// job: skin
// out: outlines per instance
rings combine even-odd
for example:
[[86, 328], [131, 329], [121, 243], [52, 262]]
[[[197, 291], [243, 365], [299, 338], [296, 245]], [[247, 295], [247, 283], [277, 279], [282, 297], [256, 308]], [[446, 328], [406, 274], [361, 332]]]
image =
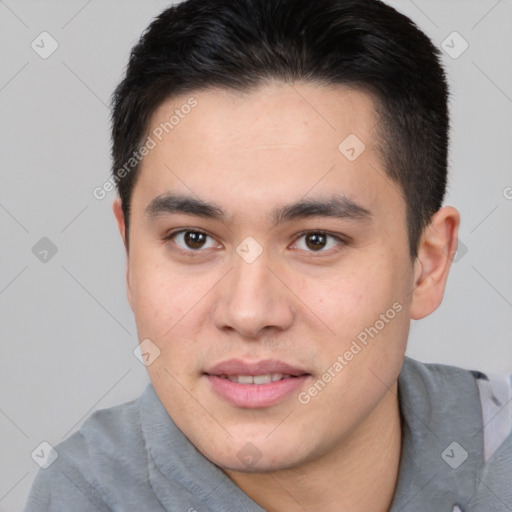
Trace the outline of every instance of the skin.
[[[203, 455], [222, 468], [237, 485], [268, 511], [387, 511], [391, 504], [399, 468], [401, 437], [396, 381], [403, 362], [411, 319], [421, 319], [436, 309], [441, 302], [456, 242], [460, 214], [453, 207], [440, 208], [423, 234], [415, 262], [411, 260], [408, 247], [404, 200], [397, 184], [387, 178], [377, 147], [376, 116], [371, 95], [350, 88], [304, 84], [268, 83], [246, 93], [207, 88], [192, 94], [198, 105], [144, 158], [132, 198], [127, 273], [127, 295], [136, 320], [139, 340], [150, 339], [161, 353], [147, 369], [157, 394], [175, 423]], [[232, 358], [254, 361], [276, 358], [311, 373], [301, 390], [306, 392], [351, 345], [352, 341], [398, 301], [402, 309], [307, 405], [299, 402], [296, 392], [274, 406], [257, 409], [240, 408], [227, 403], [213, 391], [203, 372], [214, 364]], [[371, 213], [366, 219], [313, 217], [293, 220], [274, 227], [269, 214], [276, 207], [301, 199], [329, 197], [336, 193], [345, 195]], [[216, 203], [229, 215], [225, 222], [187, 214], [163, 214], [152, 218], [144, 211], [154, 198], [173, 191]], [[167, 100], [154, 112], [148, 134], [190, 98], [184, 95]], [[338, 145], [350, 134], [356, 134], [367, 148], [352, 162], [338, 150]], [[205, 231], [208, 235], [202, 246], [187, 245], [182, 235], [164, 241], [167, 233], [185, 228]], [[235, 250], [250, 235], [264, 251], [251, 263], [246, 262]], [[346, 244], [330, 237], [317, 249], [301, 231], [323, 231], [344, 237]], [[237, 454], [250, 441], [261, 457], [249, 467]], [[126, 247], [124, 220], [119, 197], [112, 207]]]

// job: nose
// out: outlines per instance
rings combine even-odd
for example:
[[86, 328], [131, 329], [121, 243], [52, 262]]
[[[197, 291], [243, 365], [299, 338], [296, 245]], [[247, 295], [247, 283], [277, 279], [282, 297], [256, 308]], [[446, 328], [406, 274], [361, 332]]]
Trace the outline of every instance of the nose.
[[286, 280], [277, 265], [271, 265], [264, 251], [256, 260], [249, 262], [240, 257], [235, 255], [232, 269], [217, 289], [218, 298], [214, 312], [214, 320], [216, 327], [222, 330], [231, 330], [237, 332], [241, 337], [255, 339], [270, 332], [285, 330], [291, 326], [296, 312], [293, 306], [293, 294], [285, 284]]

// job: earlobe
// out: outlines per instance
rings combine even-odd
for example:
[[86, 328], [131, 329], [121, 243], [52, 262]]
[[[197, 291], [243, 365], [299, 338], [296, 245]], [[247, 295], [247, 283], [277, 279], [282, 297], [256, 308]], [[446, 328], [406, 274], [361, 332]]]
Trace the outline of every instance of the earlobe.
[[129, 266], [128, 249], [126, 243], [126, 227], [123, 210], [122, 209], [122, 201], [120, 197], [117, 197], [114, 201], [112, 206], [114, 214], [118, 227], [120, 233], [124, 244], [127, 256], [126, 277], [125, 275], [126, 283], [127, 296], [131, 309], [133, 310], [132, 300], [132, 296], [130, 280], [129, 273]]
[[415, 279], [411, 309], [411, 318], [416, 320], [424, 317], [433, 312], [441, 303], [452, 261], [457, 249], [457, 237], [460, 220], [459, 212], [454, 207], [443, 207], [433, 215], [430, 223], [424, 230], [418, 249], [418, 255], [415, 265]]

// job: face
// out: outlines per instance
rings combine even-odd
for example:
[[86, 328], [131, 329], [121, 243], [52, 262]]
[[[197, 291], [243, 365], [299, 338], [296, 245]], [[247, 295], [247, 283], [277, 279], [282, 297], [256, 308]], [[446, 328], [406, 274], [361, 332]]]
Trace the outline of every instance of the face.
[[224, 469], [246, 471], [277, 470], [300, 466], [326, 455], [375, 418], [400, 372], [408, 334], [415, 271], [409, 255], [404, 201], [397, 185], [387, 177], [377, 147], [378, 139], [373, 99], [364, 92], [341, 87], [273, 83], [244, 94], [212, 89], [169, 99], [154, 113], [148, 133], [154, 143], [142, 162], [131, 205], [127, 282], [129, 301], [135, 315], [139, 339], [153, 348], [148, 373], [160, 400], [178, 427], [205, 456]]

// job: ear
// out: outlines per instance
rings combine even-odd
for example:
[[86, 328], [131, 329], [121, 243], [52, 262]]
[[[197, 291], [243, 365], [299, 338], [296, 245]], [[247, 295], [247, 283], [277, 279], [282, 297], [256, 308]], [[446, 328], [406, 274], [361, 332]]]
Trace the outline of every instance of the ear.
[[115, 218], [126, 250], [127, 250], [126, 241], [126, 229], [124, 215], [122, 208], [122, 201], [120, 197], [117, 197], [114, 201], [112, 206]]
[[415, 269], [415, 282], [410, 313], [412, 319], [418, 320], [428, 315], [437, 309], [442, 301], [450, 267], [457, 250], [457, 238], [460, 221], [460, 214], [454, 207], [443, 207], [434, 214], [429, 225], [424, 229], [418, 249], [418, 255], [414, 265]]
[[124, 213], [122, 209], [122, 201], [120, 197], [117, 197], [114, 201], [112, 207], [123, 242], [126, 252], [127, 256], [126, 277], [125, 275], [126, 283], [127, 295], [128, 301], [132, 310], [133, 310], [132, 299], [132, 295], [130, 282], [129, 275], [129, 258], [128, 247], [126, 243], [126, 226], [124, 217]]

